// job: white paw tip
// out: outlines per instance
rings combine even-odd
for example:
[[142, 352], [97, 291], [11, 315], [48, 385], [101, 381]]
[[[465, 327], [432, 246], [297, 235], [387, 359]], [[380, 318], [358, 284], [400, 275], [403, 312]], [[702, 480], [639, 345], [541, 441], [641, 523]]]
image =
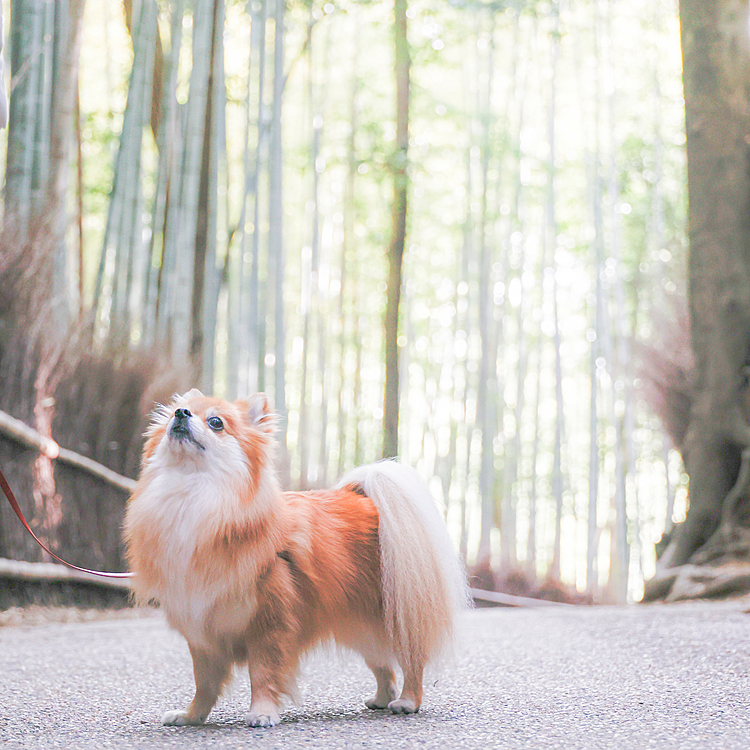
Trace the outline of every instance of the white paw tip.
[[418, 712], [419, 708], [413, 701], [406, 699], [397, 699], [389, 703], [387, 707], [390, 710], [395, 714], [413, 714]]
[[162, 725], [167, 726], [184, 726], [190, 723], [187, 718], [187, 712], [178, 710], [174, 710], [172, 711], [168, 711], [163, 714], [161, 721]]
[[246, 717], [246, 723], [252, 727], [272, 727], [279, 723], [280, 719], [279, 715], [275, 714], [270, 715], [266, 714], [252, 713]]

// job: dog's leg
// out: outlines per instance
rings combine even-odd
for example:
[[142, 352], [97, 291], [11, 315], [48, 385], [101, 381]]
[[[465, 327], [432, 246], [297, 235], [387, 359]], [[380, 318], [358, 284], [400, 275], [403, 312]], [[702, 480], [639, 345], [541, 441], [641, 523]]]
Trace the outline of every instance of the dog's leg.
[[416, 713], [420, 708], [422, 697], [422, 688], [423, 666], [418, 666], [405, 669], [404, 674], [404, 683], [401, 695], [398, 699], [390, 702], [387, 707], [394, 713], [407, 714]]
[[280, 659], [262, 659], [255, 663], [250, 663], [249, 670], [251, 685], [251, 701], [250, 710], [246, 718], [246, 723], [253, 727], [271, 727], [279, 723], [280, 719], [281, 696], [293, 680], [292, 676]]
[[162, 725], [178, 726], [202, 724], [215, 704], [230, 675], [230, 664], [223, 656], [206, 652], [190, 646], [193, 663], [196, 688], [195, 696], [189, 706], [183, 710], [175, 710], [166, 712], [162, 718]]
[[377, 681], [377, 689], [375, 697], [365, 701], [366, 707], [374, 710], [387, 708], [398, 696], [394, 670], [389, 666], [382, 666], [368, 660], [367, 665], [372, 671]]

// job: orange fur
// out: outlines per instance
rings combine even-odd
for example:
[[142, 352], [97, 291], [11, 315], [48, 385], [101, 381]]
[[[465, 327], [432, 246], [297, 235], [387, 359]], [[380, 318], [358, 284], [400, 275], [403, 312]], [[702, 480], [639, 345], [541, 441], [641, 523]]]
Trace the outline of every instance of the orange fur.
[[[455, 606], [464, 593], [443, 574], [438, 554], [425, 531], [425, 569], [436, 583], [435, 601], [419, 611], [407, 601], [396, 602], [400, 613], [391, 614], [393, 594], [384, 599], [386, 572], [396, 579], [413, 575], [416, 571], [399, 571], [399, 559], [386, 563], [381, 554], [383, 541], [379, 509], [358, 479], [332, 490], [281, 493], [272, 470], [273, 416], [263, 395], [232, 403], [207, 397], [193, 390], [157, 412], [147, 435], [141, 477], [126, 512], [125, 533], [129, 562], [136, 575], [134, 587], [139, 599], [159, 601], [171, 625], [187, 638], [194, 664], [197, 696], [185, 710], [168, 712], [162, 720], [167, 724], [192, 724], [204, 721], [227, 681], [233, 664], [247, 664], [253, 688], [248, 723], [258, 727], [277, 723], [283, 695], [293, 695], [299, 658], [309, 648], [330, 639], [361, 652], [378, 680], [377, 695], [366, 705], [409, 714], [420, 709], [423, 665], [450, 639]], [[397, 700], [394, 667], [397, 661], [404, 668], [404, 688]], [[394, 630], [405, 617], [410, 637], [400, 637]]]

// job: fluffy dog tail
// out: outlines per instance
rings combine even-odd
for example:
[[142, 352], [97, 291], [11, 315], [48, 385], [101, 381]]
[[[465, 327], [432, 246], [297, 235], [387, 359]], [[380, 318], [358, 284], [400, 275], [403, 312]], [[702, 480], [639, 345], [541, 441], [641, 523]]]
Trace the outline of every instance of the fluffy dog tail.
[[372, 499], [379, 513], [379, 537], [382, 589], [386, 625], [396, 657], [403, 668], [414, 667], [420, 668], [433, 658], [447, 651], [452, 644], [455, 615], [470, 602], [464, 569], [455, 552], [437, 505], [428, 488], [415, 471], [394, 461], [383, 461], [353, 470], [340, 480], [339, 486], [360, 485], [367, 496]]

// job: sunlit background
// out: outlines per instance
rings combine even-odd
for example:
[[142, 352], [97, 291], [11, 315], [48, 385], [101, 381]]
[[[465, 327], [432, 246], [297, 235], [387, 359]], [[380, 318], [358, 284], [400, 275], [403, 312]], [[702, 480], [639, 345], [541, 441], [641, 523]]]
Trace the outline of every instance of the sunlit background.
[[[686, 192], [684, 116], [677, 2], [660, 0], [527, 2], [409, 0], [411, 75], [408, 226], [402, 302], [400, 456], [430, 481], [435, 495], [444, 499], [453, 541], [471, 565], [480, 553], [482, 437], [492, 448], [490, 551], [493, 567], [558, 578], [601, 602], [622, 598], [610, 571], [625, 565], [627, 597], [638, 600], [655, 564], [654, 545], [666, 527], [685, 515], [686, 477], [646, 401], [638, 354], [681, 314], [674, 300], [685, 294]], [[215, 218], [216, 319], [210, 367], [203, 367], [202, 386], [232, 398], [263, 388], [279, 403], [278, 382], [284, 383], [291, 486], [320, 486], [354, 465], [381, 457], [383, 390], [383, 319], [392, 180], [388, 164], [396, 135], [391, 1], [289, 0], [284, 25], [283, 162], [283, 363], [278, 361], [270, 245], [267, 123], [271, 117], [275, 47], [274, 2], [228, 0], [223, 41], [226, 98], [217, 95]], [[155, 344], [148, 327], [149, 285], [162, 262], [151, 244], [159, 185], [157, 146], [146, 118], [135, 125], [137, 230], [101, 262], [126, 108], [134, 53], [119, 0], [90, 0], [86, 6], [80, 76], [81, 188], [82, 245], [72, 221], [64, 289], [71, 309], [95, 309], [99, 345], [123, 331], [114, 290], [121, 268], [136, 269], [125, 295], [127, 345], [134, 350]], [[188, 109], [194, 14], [188, 2], [183, 22], [175, 100]], [[255, 352], [243, 332], [256, 265], [260, 350]], [[159, 1], [160, 31], [168, 55], [176, 4]], [[614, 544], [618, 524], [628, 536], [625, 551]], [[80, 301], [76, 254], [80, 250], [84, 274]]]

